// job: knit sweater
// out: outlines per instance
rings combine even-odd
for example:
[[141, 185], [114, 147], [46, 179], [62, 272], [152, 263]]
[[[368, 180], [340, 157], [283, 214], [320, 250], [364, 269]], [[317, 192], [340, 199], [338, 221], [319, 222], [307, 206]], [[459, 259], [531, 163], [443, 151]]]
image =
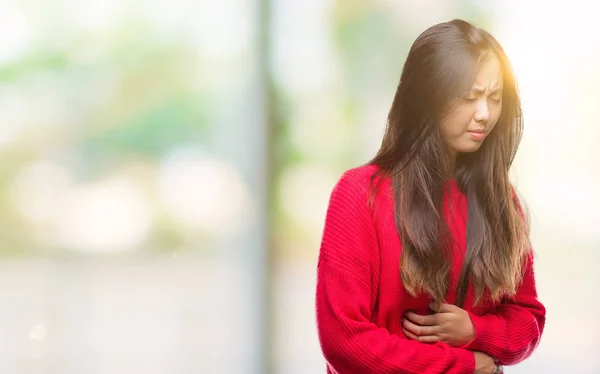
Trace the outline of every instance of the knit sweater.
[[[394, 218], [394, 201], [389, 178], [384, 178], [375, 194], [372, 209], [368, 205], [370, 178], [378, 168], [374, 164], [347, 170], [332, 190], [327, 212], [317, 267], [316, 311], [318, 333], [322, 351], [327, 362], [327, 373], [348, 374], [374, 373], [417, 374], [429, 373], [472, 374], [475, 369], [474, 350], [487, 353], [504, 365], [515, 364], [529, 357], [538, 344], [544, 327], [546, 310], [537, 297], [533, 268], [533, 254], [529, 255], [523, 269], [524, 275], [515, 297], [496, 302], [484, 297], [483, 301], [474, 306], [474, 291], [471, 285], [468, 289], [462, 307], [470, 314], [475, 330], [475, 338], [464, 347], [452, 347], [442, 342], [430, 344], [408, 339], [402, 332], [402, 317], [408, 310], [421, 314], [429, 314], [428, 308], [431, 298], [426, 295], [411, 296], [404, 288], [399, 269], [401, 245]], [[466, 245], [467, 199], [451, 179], [442, 209], [454, 239], [448, 291], [445, 301], [452, 304], [456, 299], [456, 288]]]

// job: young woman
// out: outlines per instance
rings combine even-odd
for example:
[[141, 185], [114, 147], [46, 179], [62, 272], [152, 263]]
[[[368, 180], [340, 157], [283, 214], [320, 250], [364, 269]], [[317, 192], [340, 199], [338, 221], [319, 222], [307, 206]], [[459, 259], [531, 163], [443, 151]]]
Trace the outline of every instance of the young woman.
[[533, 259], [524, 215], [507, 173], [519, 144], [523, 123], [516, 82], [503, 49], [490, 34], [463, 21], [456, 20], [433, 26], [421, 34], [410, 49], [393, 102], [381, 147], [374, 159], [365, 165], [345, 172], [331, 194], [319, 256], [316, 308], [319, 337], [329, 373], [419, 373], [502, 373], [502, 366], [515, 364], [530, 356], [539, 343], [545, 321], [545, 309], [537, 297], [533, 269]]

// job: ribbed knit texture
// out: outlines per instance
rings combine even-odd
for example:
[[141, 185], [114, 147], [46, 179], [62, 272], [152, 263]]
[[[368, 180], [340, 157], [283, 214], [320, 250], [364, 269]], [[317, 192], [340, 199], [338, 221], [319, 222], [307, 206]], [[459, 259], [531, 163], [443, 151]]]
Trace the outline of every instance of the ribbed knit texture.
[[[527, 262], [523, 281], [514, 300], [497, 304], [486, 298], [483, 303], [474, 306], [473, 288], [468, 290], [463, 307], [469, 312], [476, 330], [475, 339], [464, 347], [456, 348], [443, 343], [427, 344], [408, 339], [403, 335], [401, 323], [405, 310], [427, 315], [430, 298], [425, 295], [411, 297], [403, 287], [399, 269], [401, 246], [394, 219], [392, 192], [389, 179], [384, 179], [374, 199], [373, 210], [368, 206], [369, 180], [378, 167], [370, 165], [348, 170], [334, 187], [329, 203], [319, 256], [316, 297], [317, 326], [322, 350], [327, 363], [327, 373], [349, 374], [372, 373], [416, 374], [431, 373], [474, 373], [475, 363], [472, 351], [483, 351], [506, 365], [518, 363], [530, 355], [539, 342], [545, 322], [545, 309], [537, 298], [533, 270], [533, 256]], [[466, 246], [467, 199], [450, 180], [450, 191], [446, 197], [443, 208], [455, 241], [447, 302], [452, 303], [456, 298], [455, 289]]]

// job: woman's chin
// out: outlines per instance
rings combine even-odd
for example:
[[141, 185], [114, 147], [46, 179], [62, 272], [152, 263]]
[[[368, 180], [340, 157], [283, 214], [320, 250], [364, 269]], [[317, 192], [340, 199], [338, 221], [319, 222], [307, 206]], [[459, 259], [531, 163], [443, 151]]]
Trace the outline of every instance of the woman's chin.
[[459, 153], [471, 153], [475, 152], [480, 149], [482, 143], [480, 142], [476, 142], [478, 143], [464, 144], [459, 145], [461, 146], [455, 147], [456, 152]]

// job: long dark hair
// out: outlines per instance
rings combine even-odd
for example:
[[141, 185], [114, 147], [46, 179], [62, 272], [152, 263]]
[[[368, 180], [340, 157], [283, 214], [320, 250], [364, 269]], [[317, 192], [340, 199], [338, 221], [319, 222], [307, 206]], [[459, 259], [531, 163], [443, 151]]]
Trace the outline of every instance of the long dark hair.
[[[414, 295], [424, 291], [437, 301], [443, 301], [448, 288], [451, 252], [451, 236], [446, 222], [441, 212], [442, 200], [450, 178], [455, 178], [458, 188], [468, 197], [467, 251], [459, 280], [457, 305], [462, 305], [469, 282], [473, 283], [477, 304], [486, 292], [494, 300], [514, 295], [521, 280], [523, 263], [530, 247], [525, 223], [508, 173], [521, 139], [523, 124], [521, 107], [516, 82], [507, 57], [499, 43], [487, 32], [460, 19], [431, 26], [417, 38], [409, 51], [389, 115], [386, 129], [380, 149], [370, 164], [377, 164], [379, 168], [372, 181], [383, 175], [391, 177], [394, 194], [396, 224], [403, 246], [401, 254], [400, 269], [405, 288]], [[455, 160], [451, 158], [439, 130], [441, 121], [465, 92], [469, 90], [481, 62], [493, 55], [499, 60], [504, 78], [501, 114], [494, 128], [477, 151], [458, 155]]]

